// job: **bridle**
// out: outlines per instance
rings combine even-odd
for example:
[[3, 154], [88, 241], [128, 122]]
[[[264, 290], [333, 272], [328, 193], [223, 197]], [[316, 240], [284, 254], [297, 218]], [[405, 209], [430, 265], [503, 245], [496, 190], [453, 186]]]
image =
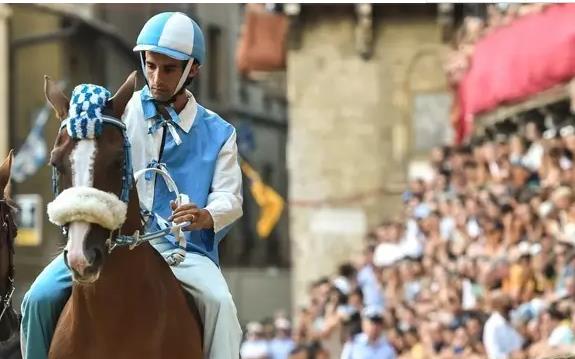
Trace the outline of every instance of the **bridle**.
[[[9, 284], [7, 292], [0, 298], [0, 304], [2, 307], [0, 314], [0, 322], [4, 315], [10, 306], [12, 297], [14, 293], [15, 289], [14, 280], [14, 272], [13, 255], [12, 253], [13, 249], [11, 244], [9, 247], [10, 254], [10, 259], [8, 281]], [[5, 234], [7, 241], [11, 241], [12, 237], [13, 237], [17, 234], [11, 232], [14, 231], [15, 233], [15, 226], [13, 223], [9, 223], [10, 219], [9, 214], [4, 211], [5, 210], [0, 210], [0, 214], [2, 214], [2, 226], [1, 231]], [[3, 199], [4, 200], [0, 200], [0, 207], [2, 207], [9, 212], [9, 205], [7, 201]]]
[[[123, 138], [123, 147], [124, 157], [122, 181], [122, 190], [119, 199], [127, 204], [129, 200], [129, 197], [132, 186], [133, 171], [132, 167], [131, 152], [130, 150], [131, 146], [126, 133], [126, 127], [123, 122], [113, 117], [102, 115], [101, 119], [103, 123], [110, 124], [121, 130]], [[52, 186], [54, 195], [57, 196], [60, 194], [59, 185], [59, 173], [56, 167], [52, 167]], [[67, 119], [61, 122], [60, 131], [65, 128], [70, 124], [70, 119]]]
[[[174, 181], [167, 171], [167, 169], [159, 164], [154, 168], [146, 168], [134, 173], [133, 171], [131, 155], [131, 147], [126, 130], [126, 126], [122, 121], [110, 116], [101, 115], [102, 123], [111, 125], [117, 128], [122, 132], [123, 142], [124, 161], [122, 172], [122, 189], [119, 198], [127, 207], [130, 197], [130, 192], [133, 188], [135, 182], [145, 174], [149, 172], [153, 172], [162, 175], [170, 191], [176, 193], [176, 198], [180, 198], [180, 194]], [[186, 242], [184, 237], [181, 233], [181, 228], [190, 224], [186, 222], [180, 224], [168, 226], [163, 229], [149, 233], [141, 234], [138, 229], [131, 235], [122, 234], [121, 227], [117, 229], [110, 229], [110, 235], [106, 242], [109, 252], [118, 247], [125, 246], [131, 249], [145, 242], [163, 237], [169, 234], [174, 234], [178, 242], [178, 247], [174, 255], [167, 258], [169, 265], [177, 265], [185, 258], [186, 248]], [[52, 173], [52, 182], [53, 192], [57, 200], [61, 193], [59, 188], [60, 176], [57, 168], [53, 166]], [[70, 118], [61, 122], [60, 131], [70, 125]], [[66, 223], [60, 223], [64, 236], [67, 236]], [[148, 215], [145, 211], [141, 211], [142, 218]]]

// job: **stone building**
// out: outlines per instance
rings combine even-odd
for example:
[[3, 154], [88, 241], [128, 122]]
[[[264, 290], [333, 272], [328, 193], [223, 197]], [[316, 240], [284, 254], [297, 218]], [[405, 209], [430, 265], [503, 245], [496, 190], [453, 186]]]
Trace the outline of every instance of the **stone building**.
[[443, 40], [444, 28], [438, 20], [437, 6], [433, 5], [305, 5], [285, 8], [292, 18], [287, 70], [289, 112], [288, 159], [293, 306], [302, 305], [306, 298], [305, 292], [312, 281], [335, 272], [338, 263], [349, 260], [351, 255], [360, 253], [368, 230], [384, 219], [396, 217], [401, 209], [401, 194], [413, 165], [433, 145], [442, 143], [448, 134], [449, 94], [442, 70], [442, 57], [447, 48]]

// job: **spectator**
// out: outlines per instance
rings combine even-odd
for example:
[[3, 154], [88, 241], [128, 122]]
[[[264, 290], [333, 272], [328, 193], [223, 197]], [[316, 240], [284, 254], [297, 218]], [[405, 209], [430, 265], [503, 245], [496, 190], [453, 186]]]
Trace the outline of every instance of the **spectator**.
[[563, 345], [570, 345], [575, 344], [575, 337], [570, 325], [570, 320], [569, 322], [570, 315], [568, 307], [562, 311], [558, 307], [553, 306], [545, 314], [550, 322], [550, 326], [552, 329], [551, 333], [548, 339], [548, 345], [552, 347]]
[[509, 322], [509, 313], [512, 307], [511, 298], [502, 292], [492, 293], [491, 303], [492, 313], [485, 325], [483, 336], [483, 341], [487, 355], [489, 359], [503, 359], [510, 358], [513, 353], [521, 350], [523, 343], [523, 339], [511, 325]]
[[270, 359], [270, 353], [269, 346], [264, 336], [264, 329], [261, 323], [257, 322], [251, 322], [246, 326], [247, 332], [247, 338], [242, 344], [240, 351], [241, 357], [244, 359]]
[[275, 328], [275, 336], [270, 342], [269, 347], [270, 355], [270, 359], [287, 359], [292, 351], [295, 347], [295, 343], [290, 334], [291, 328], [291, 324], [288, 319], [282, 317], [278, 317], [274, 322]]
[[382, 288], [377, 278], [375, 266], [373, 261], [375, 249], [375, 245], [369, 245], [364, 253], [364, 263], [357, 275], [357, 281], [363, 297], [363, 304], [366, 306], [375, 306], [384, 307], [384, 300]]
[[346, 343], [342, 352], [341, 359], [369, 359], [373, 358], [384, 359], [393, 359], [397, 357], [394, 349], [385, 338], [383, 334], [383, 316], [379, 308], [375, 307], [367, 307], [362, 314], [363, 318], [362, 326], [363, 332], [357, 335], [351, 340]]

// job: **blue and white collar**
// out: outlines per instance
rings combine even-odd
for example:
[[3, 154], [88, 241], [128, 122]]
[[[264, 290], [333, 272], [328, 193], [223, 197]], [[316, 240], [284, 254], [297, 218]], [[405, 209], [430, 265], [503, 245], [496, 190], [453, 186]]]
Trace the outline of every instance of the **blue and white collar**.
[[157, 109], [149, 90], [148, 86], [145, 86], [140, 93], [140, 101], [141, 101], [144, 118], [148, 123], [148, 133], [152, 134], [158, 129], [165, 125], [169, 131], [177, 145], [181, 144], [181, 140], [179, 135], [177, 132], [176, 127], [180, 128], [183, 132], [188, 133], [193, 125], [197, 112], [197, 103], [194, 97], [190, 92], [186, 90], [186, 94], [188, 97], [188, 101], [182, 111], [178, 115], [173, 107], [167, 105], [166, 109], [170, 115], [170, 119], [164, 119], [157, 111]]

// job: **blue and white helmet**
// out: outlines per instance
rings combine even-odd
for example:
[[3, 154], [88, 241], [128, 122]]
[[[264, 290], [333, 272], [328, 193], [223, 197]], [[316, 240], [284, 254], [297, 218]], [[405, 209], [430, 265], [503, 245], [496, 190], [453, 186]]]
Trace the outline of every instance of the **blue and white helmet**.
[[176, 89], [175, 93], [177, 93], [187, 78], [194, 59], [200, 64], [203, 64], [205, 60], [205, 43], [204, 36], [198, 24], [186, 15], [180, 12], [164, 12], [154, 16], [147, 21], [139, 34], [133, 51], [142, 53], [141, 57], [143, 70], [145, 75], [145, 67], [143, 53], [145, 51], [157, 52], [178, 60], [188, 61], [180, 82]]

